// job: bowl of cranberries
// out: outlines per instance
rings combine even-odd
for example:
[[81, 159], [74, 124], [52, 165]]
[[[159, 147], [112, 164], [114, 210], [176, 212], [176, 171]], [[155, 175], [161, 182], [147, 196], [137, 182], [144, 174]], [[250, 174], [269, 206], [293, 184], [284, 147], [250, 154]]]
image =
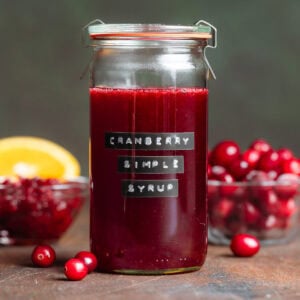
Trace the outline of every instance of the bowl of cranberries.
[[223, 141], [214, 146], [208, 154], [208, 184], [207, 188], [208, 198], [209, 226], [208, 234], [210, 242], [216, 244], [229, 244], [232, 237], [237, 234], [242, 233], [252, 234], [258, 238], [262, 244], [276, 244], [288, 242], [296, 235], [299, 224], [299, 209], [300, 161], [289, 148], [274, 149], [269, 143], [262, 139], [257, 139], [243, 152], [236, 142], [229, 140]]
[[10, 178], [0, 177], [0, 245], [17, 245], [32, 244], [57, 241], [72, 223], [89, 194], [89, 187], [88, 180], [82, 176], [72, 180], [67, 180], [32, 178]]

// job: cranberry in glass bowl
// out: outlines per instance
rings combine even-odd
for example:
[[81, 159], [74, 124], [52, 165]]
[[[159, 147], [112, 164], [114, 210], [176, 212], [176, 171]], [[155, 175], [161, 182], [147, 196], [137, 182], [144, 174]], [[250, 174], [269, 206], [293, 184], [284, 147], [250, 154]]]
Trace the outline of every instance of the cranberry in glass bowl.
[[21, 245], [43, 243], [49, 243], [57, 241], [67, 230], [80, 210], [84, 202], [89, 196], [89, 184], [87, 178], [83, 177], [79, 177], [75, 179], [62, 181], [57, 179], [25, 178], [17, 178], [12, 179], [6, 178], [0, 178], [0, 245]]
[[[287, 166], [298, 163], [298, 158], [294, 157], [291, 151], [287, 152], [287, 148], [277, 150], [261, 139], [252, 143], [248, 149], [224, 168], [223, 172], [227, 177], [216, 176], [213, 172], [208, 175], [207, 195], [208, 201], [208, 217], [209, 221], [208, 236], [209, 242], [216, 244], [224, 244], [229, 245], [231, 238], [237, 234], [250, 234], [259, 239], [262, 245], [269, 244], [277, 244], [289, 242], [295, 237], [299, 229], [300, 218], [299, 209], [300, 202], [299, 191], [300, 182], [298, 168], [287, 168]], [[250, 162], [248, 168], [238, 168], [243, 160], [247, 160], [255, 149], [255, 165]], [[210, 159], [209, 164], [210, 169], [213, 170], [220, 168]], [[230, 176], [233, 180], [224, 180]], [[266, 151], [257, 151], [265, 148]]]

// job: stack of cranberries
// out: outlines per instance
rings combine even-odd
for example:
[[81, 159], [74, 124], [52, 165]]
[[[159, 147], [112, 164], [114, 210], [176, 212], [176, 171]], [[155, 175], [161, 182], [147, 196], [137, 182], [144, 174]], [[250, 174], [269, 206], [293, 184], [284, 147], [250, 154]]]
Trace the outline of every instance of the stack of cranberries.
[[216, 242], [212, 235], [230, 238], [237, 233], [251, 233], [262, 240], [286, 238], [288, 233], [295, 228], [297, 221], [297, 213], [296, 196], [298, 192], [300, 169], [300, 162], [289, 149], [283, 148], [275, 150], [265, 140], [257, 139], [242, 153], [237, 143], [227, 140], [219, 143], [209, 152], [208, 163], [208, 202], [211, 239]]
[[62, 182], [56, 179], [26, 178], [10, 179], [4, 178], [0, 178], [0, 244], [19, 243], [19, 244], [40, 242], [43, 241], [50, 241], [58, 239], [66, 230], [72, 222], [74, 217], [77, 213], [86, 197], [87, 185], [81, 182]]

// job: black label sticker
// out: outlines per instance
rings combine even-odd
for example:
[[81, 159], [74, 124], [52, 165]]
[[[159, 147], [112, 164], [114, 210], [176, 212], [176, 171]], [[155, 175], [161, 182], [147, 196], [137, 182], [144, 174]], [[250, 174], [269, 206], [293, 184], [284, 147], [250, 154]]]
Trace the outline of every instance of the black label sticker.
[[178, 197], [178, 179], [171, 179], [169, 180], [122, 180], [122, 192], [123, 196], [128, 197]]
[[110, 132], [105, 134], [105, 145], [107, 148], [120, 149], [126, 149], [149, 150], [194, 150], [194, 132], [170, 133], [142, 133], [120, 132]]
[[133, 156], [135, 157], [127, 156], [118, 156], [118, 171], [122, 173], [129, 173], [152, 174], [165, 174], [184, 173], [184, 156]]

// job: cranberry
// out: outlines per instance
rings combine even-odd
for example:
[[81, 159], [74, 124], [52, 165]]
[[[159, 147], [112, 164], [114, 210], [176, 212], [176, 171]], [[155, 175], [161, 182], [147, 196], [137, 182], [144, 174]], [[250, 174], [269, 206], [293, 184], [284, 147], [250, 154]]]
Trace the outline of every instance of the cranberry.
[[252, 170], [247, 174], [246, 179], [247, 181], [251, 181], [253, 183], [259, 184], [268, 181], [270, 181], [270, 176], [269, 178], [268, 173], [262, 171]]
[[93, 272], [96, 268], [98, 263], [97, 260], [96, 256], [92, 253], [88, 251], [80, 251], [80, 252], [76, 254], [75, 258], [82, 260], [87, 267], [88, 269], [88, 273]]
[[279, 202], [278, 198], [276, 194], [273, 190], [267, 190], [265, 191], [260, 191], [259, 198], [257, 199], [257, 203], [263, 212], [268, 215], [276, 213], [278, 210]]
[[73, 258], [71, 258], [65, 263], [64, 270], [66, 276], [69, 280], [76, 281], [83, 279], [88, 273], [88, 268], [85, 264], [81, 259]]
[[281, 162], [290, 160], [294, 158], [294, 154], [293, 153], [290, 149], [286, 148], [281, 148], [276, 152], [278, 152], [279, 158]]
[[298, 175], [300, 175], [300, 162], [296, 159], [292, 159], [285, 161], [281, 164], [282, 172], [285, 173], [290, 173]]
[[243, 160], [247, 162], [248, 162], [249, 166], [254, 169], [257, 165], [258, 162], [260, 158], [260, 152], [254, 149], [248, 149], [243, 153], [242, 157], [242, 161]]
[[233, 211], [234, 207], [234, 202], [231, 200], [227, 198], [221, 198], [213, 207], [212, 212], [214, 216], [219, 218], [224, 219], [230, 216], [230, 215]]
[[266, 216], [262, 216], [259, 221], [258, 220], [257, 226], [259, 230], [268, 230], [268, 231], [276, 227], [278, 223], [278, 222], [277, 218], [273, 215], [268, 215]]
[[296, 203], [294, 199], [295, 198], [289, 198], [291, 199], [280, 201], [279, 202], [279, 207], [278, 211], [276, 215], [284, 219], [288, 218], [294, 214], [297, 209]]
[[259, 211], [251, 202], [247, 201], [245, 202], [244, 203], [244, 215], [245, 223], [248, 225], [252, 225], [256, 223], [259, 219], [260, 217], [260, 213]]
[[52, 266], [56, 258], [56, 254], [54, 250], [51, 246], [47, 245], [39, 245], [35, 247], [32, 253], [31, 258], [34, 265], [41, 267], [47, 267]]
[[269, 143], [268, 144], [265, 140], [261, 139], [256, 139], [258, 140], [253, 141], [249, 148], [253, 149], [257, 151], [262, 154], [265, 153], [266, 153], [272, 149]]
[[260, 244], [257, 238], [251, 235], [247, 234], [237, 234], [232, 238], [231, 242], [230, 247], [232, 251], [235, 256], [244, 257], [249, 257], [254, 255], [258, 252], [260, 248]]
[[218, 181], [212, 180], [214, 181], [209, 181], [207, 185], [207, 197], [209, 201], [209, 202], [215, 198], [219, 196], [219, 185]]
[[[213, 166], [212, 169], [211, 179], [219, 181], [223, 182], [221, 183], [219, 189], [220, 195], [225, 196], [231, 196], [235, 191], [238, 188], [236, 184], [234, 184], [234, 178], [228, 173], [226, 171], [223, 167], [219, 166]], [[211, 188], [210, 191], [211, 193]]]
[[244, 179], [249, 172], [250, 172], [251, 168], [248, 162], [244, 160], [236, 159], [238, 160], [233, 161], [231, 165], [229, 166], [229, 170], [230, 172], [237, 181], [240, 181]]
[[[243, 189], [239, 187], [238, 183], [233, 182], [229, 182], [225, 180], [223, 184], [222, 182], [219, 188], [220, 197], [221, 196], [234, 198], [239, 197], [243, 194]], [[228, 175], [226, 178], [231, 178], [233, 177], [229, 174]], [[234, 179], [230, 179], [232, 180]]]
[[221, 166], [216, 165], [211, 168], [211, 177], [210, 179], [222, 181], [226, 174], [228, 174], [225, 168]]
[[240, 152], [239, 146], [233, 141], [226, 140], [228, 141], [225, 141], [221, 142], [214, 147], [211, 154], [211, 160], [213, 165], [219, 165], [225, 167], [229, 166], [230, 165], [232, 161], [236, 160], [239, 156]]
[[263, 171], [268, 172], [272, 170], [276, 170], [279, 168], [280, 164], [280, 159], [279, 154], [275, 151], [270, 151], [266, 153], [260, 158], [258, 165], [258, 169]]
[[297, 175], [293, 174], [283, 174], [278, 177], [275, 187], [274, 188], [274, 189], [279, 197], [287, 199], [288, 198], [294, 197], [297, 193], [299, 185], [299, 179]]
[[211, 179], [212, 173], [212, 169], [211, 165], [208, 164], [207, 167], [207, 173], [208, 179]]
[[280, 172], [279, 170], [272, 170], [267, 173], [270, 179], [273, 180], [277, 180], [278, 176], [279, 176]]

